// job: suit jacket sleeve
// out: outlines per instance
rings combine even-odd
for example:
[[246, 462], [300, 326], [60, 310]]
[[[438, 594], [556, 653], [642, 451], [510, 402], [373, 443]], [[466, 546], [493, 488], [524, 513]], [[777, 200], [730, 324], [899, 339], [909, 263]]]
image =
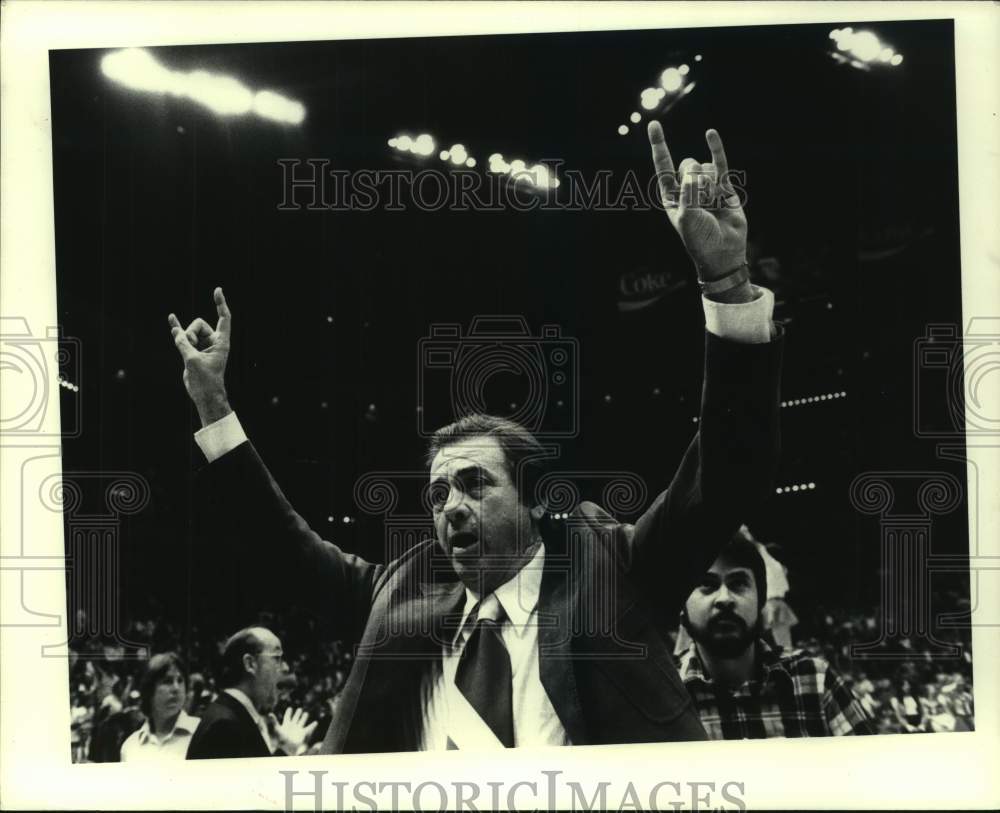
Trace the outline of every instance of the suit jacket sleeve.
[[217, 601], [234, 604], [244, 619], [266, 605], [277, 608], [302, 607], [330, 621], [347, 644], [359, 640], [370, 610], [373, 585], [383, 569], [320, 538], [290, 504], [252, 445], [247, 441], [201, 470], [195, 483], [202, 500], [203, 542], [217, 549], [209, 552], [209, 560], [224, 572], [211, 574], [220, 594]]
[[706, 331], [705, 365], [699, 429], [687, 449], [668, 488], [660, 494], [634, 526], [622, 526], [627, 567], [663, 613], [675, 614], [722, 548], [754, 507], [770, 493], [779, 453], [779, 390], [783, 337], [781, 333], [767, 344], [748, 344], [726, 340]]

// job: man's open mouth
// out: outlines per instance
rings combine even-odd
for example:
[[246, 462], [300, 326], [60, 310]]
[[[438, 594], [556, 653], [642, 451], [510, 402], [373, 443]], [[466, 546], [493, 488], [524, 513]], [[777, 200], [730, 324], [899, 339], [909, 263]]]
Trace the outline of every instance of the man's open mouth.
[[478, 537], [473, 533], [460, 532], [452, 535], [449, 540], [449, 544], [453, 550], [459, 550], [470, 547], [478, 541]]

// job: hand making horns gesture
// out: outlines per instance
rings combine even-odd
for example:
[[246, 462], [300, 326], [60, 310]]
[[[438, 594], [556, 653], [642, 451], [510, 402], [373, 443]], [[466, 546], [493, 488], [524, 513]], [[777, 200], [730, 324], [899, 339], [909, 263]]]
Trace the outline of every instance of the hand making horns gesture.
[[215, 328], [201, 318], [195, 318], [185, 330], [173, 312], [168, 317], [172, 337], [184, 363], [183, 381], [186, 389], [206, 425], [231, 411], [227, 401], [224, 377], [230, 346], [232, 316], [221, 288], [216, 288], [213, 293], [218, 319]]
[[659, 122], [651, 121], [648, 126], [648, 135], [661, 196], [667, 215], [695, 264], [700, 281], [710, 282], [726, 275], [746, 261], [747, 221], [738, 196], [732, 186], [726, 154], [719, 133], [713, 129], [706, 131], [706, 139], [712, 158], [711, 162], [701, 163], [690, 157], [684, 159], [676, 171]]

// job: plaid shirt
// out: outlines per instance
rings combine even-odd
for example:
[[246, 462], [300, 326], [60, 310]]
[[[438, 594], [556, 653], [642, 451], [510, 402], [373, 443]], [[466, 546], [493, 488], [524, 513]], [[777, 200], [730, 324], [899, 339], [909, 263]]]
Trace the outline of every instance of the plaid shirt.
[[705, 673], [694, 642], [680, 658], [680, 675], [694, 702], [709, 739], [751, 739], [777, 737], [801, 737], [876, 733], [873, 722], [853, 692], [824, 659], [809, 655], [800, 649], [788, 652], [770, 647], [764, 640], [757, 640], [757, 676], [732, 690], [714, 684]]

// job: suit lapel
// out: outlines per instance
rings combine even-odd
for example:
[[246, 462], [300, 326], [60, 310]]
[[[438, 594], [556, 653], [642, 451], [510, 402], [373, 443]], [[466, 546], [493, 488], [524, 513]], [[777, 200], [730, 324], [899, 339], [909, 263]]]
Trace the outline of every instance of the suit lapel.
[[417, 582], [398, 590], [390, 598], [378, 624], [379, 629], [367, 649], [359, 651], [355, 668], [364, 664], [366, 668], [353, 717], [354, 723], [346, 749], [353, 752], [405, 751], [419, 749], [423, 719], [423, 683], [430, 667], [442, 658], [442, 645], [452, 637], [464, 599], [464, 587], [457, 579], [447, 582]]
[[391, 660], [397, 657], [425, 659], [420, 656], [440, 657], [442, 646], [450, 643], [456, 632], [464, 602], [465, 588], [457, 578], [446, 581], [418, 581], [411, 590], [398, 589], [391, 598], [380, 623], [381, 631], [374, 646], [366, 653], [374, 660]]

